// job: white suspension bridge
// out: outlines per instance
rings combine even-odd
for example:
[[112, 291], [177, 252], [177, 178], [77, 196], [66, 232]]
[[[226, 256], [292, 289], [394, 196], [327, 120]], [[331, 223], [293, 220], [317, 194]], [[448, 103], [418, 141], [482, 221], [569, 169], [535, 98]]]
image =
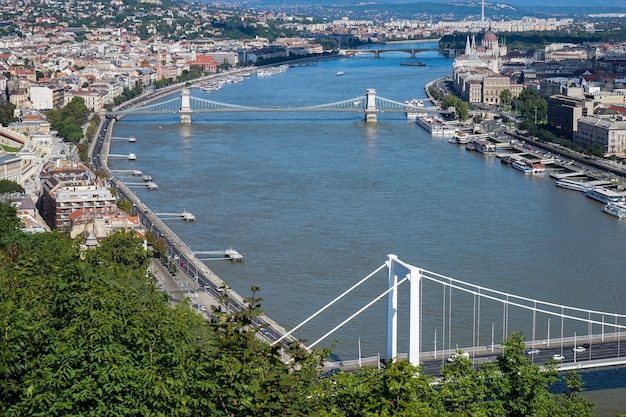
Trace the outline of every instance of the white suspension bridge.
[[191, 123], [191, 114], [196, 113], [229, 112], [344, 112], [363, 113], [366, 122], [376, 122], [378, 113], [403, 113], [407, 114], [424, 113], [448, 114], [453, 112], [433, 106], [429, 107], [418, 107], [410, 102], [401, 102], [376, 96], [375, 89], [367, 89], [365, 96], [359, 96], [335, 102], [309, 106], [281, 106], [259, 107], [224, 103], [191, 96], [190, 89], [183, 89], [180, 96], [156, 103], [140, 107], [108, 112], [104, 113], [107, 118], [118, 118], [125, 115], [174, 114], [180, 114], [180, 123]]
[[[626, 315], [607, 311], [599, 311], [543, 301], [479, 286], [417, 267], [401, 261], [394, 255], [389, 255], [387, 261], [294, 328], [274, 339], [272, 345], [282, 342], [381, 271], [387, 269], [387, 289], [357, 311], [347, 317], [307, 347], [314, 348], [375, 303], [385, 298], [387, 306], [386, 329], [386, 354], [384, 360], [392, 362], [405, 357], [414, 365], [430, 366], [435, 373], [447, 357], [460, 350], [467, 352], [475, 363], [494, 360], [497, 353], [502, 353], [501, 341], [506, 339], [511, 332], [518, 331], [531, 337], [527, 342], [528, 354], [536, 364], [544, 364], [550, 359], [556, 359], [561, 370], [612, 366], [626, 364], [626, 358], [620, 350], [626, 324]], [[399, 289], [402, 284], [408, 287], [407, 353], [398, 353], [398, 301]], [[434, 326], [434, 350], [424, 349], [423, 341], [425, 337], [424, 322]], [[359, 348], [359, 358], [341, 363], [356, 366], [364, 364], [379, 366], [381, 358], [361, 358]], [[495, 335], [496, 324], [501, 334]], [[468, 331], [471, 327], [471, 334], [468, 339]], [[436, 340], [439, 333], [441, 341]]]

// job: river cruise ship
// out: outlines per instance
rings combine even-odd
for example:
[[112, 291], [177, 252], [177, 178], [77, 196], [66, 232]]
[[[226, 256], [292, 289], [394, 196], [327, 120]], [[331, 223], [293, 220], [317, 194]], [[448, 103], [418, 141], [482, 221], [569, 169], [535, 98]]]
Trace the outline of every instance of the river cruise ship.
[[277, 67], [272, 67], [264, 69], [258, 71], [257, 74], [258, 77], [262, 77], [269, 76], [285, 72], [288, 70], [289, 66], [288, 64], [284, 64]]
[[452, 137], [458, 129], [458, 125], [454, 123], [444, 122], [440, 117], [434, 117], [425, 116], [421, 117], [417, 117], [416, 122], [417, 124], [429, 132], [432, 136], [445, 137]]
[[626, 203], [626, 200], [623, 194], [617, 192], [603, 187], [595, 187], [585, 192], [586, 196], [601, 202], [605, 204], [622, 204]]

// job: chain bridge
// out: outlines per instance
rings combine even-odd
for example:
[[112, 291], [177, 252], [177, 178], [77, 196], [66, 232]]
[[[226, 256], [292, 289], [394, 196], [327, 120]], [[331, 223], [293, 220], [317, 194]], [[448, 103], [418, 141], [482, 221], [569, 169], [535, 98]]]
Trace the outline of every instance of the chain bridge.
[[[443, 363], [455, 353], [461, 351], [471, 359], [476, 367], [483, 362], [495, 361], [497, 355], [503, 352], [502, 341], [514, 331], [523, 333], [526, 339], [527, 354], [534, 364], [543, 365], [550, 360], [556, 361], [561, 370], [604, 367], [626, 364], [626, 357], [621, 350], [621, 341], [626, 335], [626, 315], [612, 312], [592, 310], [538, 300], [479, 286], [404, 263], [394, 255], [389, 255], [386, 262], [291, 330], [274, 339], [273, 344], [279, 343], [345, 297], [368, 280], [385, 270], [387, 289], [357, 311], [347, 317], [317, 340], [306, 347], [313, 348], [375, 303], [386, 297], [386, 361], [395, 361], [400, 358], [407, 358], [412, 364], [424, 367], [426, 372], [437, 373]], [[403, 284], [407, 288], [408, 321], [402, 334], [408, 340], [407, 353], [398, 353], [398, 339], [399, 287]], [[328, 367], [343, 366], [355, 368], [365, 365], [381, 367], [381, 357], [361, 358], [359, 348], [359, 357], [337, 363], [330, 363]]]
[[191, 117], [193, 113], [234, 112], [345, 112], [362, 113], [366, 122], [376, 122], [378, 113], [404, 113], [409, 117], [415, 118], [416, 114], [428, 113], [448, 114], [452, 112], [435, 106], [425, 107], [412, 102], [401, 102], [377, 96], [374, 89], [368, 89], [364, 95], [330, 103], [299, 107], [279, 106], [261, 107], [231, 104], [191, 96], [189, 89], [183, 89], [180, 96], [156, 103], [134, 108], [122, 109], [104, 113], [107, 118], [118, 118], [126, 115], [159, 114], [180, 114], [180, 123], [191, 123]]

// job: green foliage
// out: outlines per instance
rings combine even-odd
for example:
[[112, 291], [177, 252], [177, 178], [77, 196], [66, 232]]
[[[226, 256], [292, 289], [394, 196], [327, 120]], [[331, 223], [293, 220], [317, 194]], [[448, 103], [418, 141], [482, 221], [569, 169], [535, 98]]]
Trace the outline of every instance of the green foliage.
[[525, 119], [534, 121], [537, 124], [542, 121], [547, 119], [547, 100], [540, 96], [536, 90], [532, 88], [526, 88], [520, 93], [518, 97], [512, 100], [512, 106], [520, 111], [521, 114]]
[[134, 214], [134, 209], [130, 200], [126, 199], [118, 199], [117, 203], [117, 207], [123, 210], [127, 213], [132, 214]]
[[116, 106], [141, 94], [143, 90], [141, 86], [137, 85], [132, 89], [125, 87], [121, 95], [114, 98], [114, 103]]
[[456, 113], [457, 117], [461, 120], [466, 120], [469, 116], [469, 104], [466, 102], [452, 95], [446, 95], [443, 100], [441, 106], [443, 109], [447, 109], [453, 107]]
[[17, 119], [13, 117], [15, 105], [9, 102], [6, 102], [0, 105], [0, 122], [5, 128], [10, 123]]
[[13, 181], [5, 179], [0, 179], [0, 194], [11, 193], [24, 193], [24, 190], [25, 191], [23, 187], [17, 183]]
[[512, 94], [510, 90], [506, 89], [501, 92], [499, 98], [500, 98], [500, 102], [504, 105], [509, 105], [511, 102], [512, 98]]
[[80, 97], [74, 97], [66, 106], [59, 110], [54, 109], [46, 112], [46, 118], [50, 123], [52, 128], [58, 132], [59, 136], [73, 143], [78, 143], [83, 137], [82, 127], [87, 121], [87, 117], [90, 111], [84, 104], [84, 100]]

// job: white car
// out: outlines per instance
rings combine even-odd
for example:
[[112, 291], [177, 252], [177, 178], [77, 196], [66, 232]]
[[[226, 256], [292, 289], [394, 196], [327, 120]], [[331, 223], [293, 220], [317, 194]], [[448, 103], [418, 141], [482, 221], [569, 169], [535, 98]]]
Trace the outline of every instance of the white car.
[[578, 352], [576, 353], [584, 352], [586, 350], [585, 347], [581, 346], [575, 346], [572, 350], [574, 351], [572, 352]]
[[566, 358], [563, 355], [559, 354], [554, 354], [552, 357], [553, 360], [558, 361], [562, 361]]
[[533, 356], [531, 355], [536, 355], [540, 353], [540, 351], [541, 350], [537, 349], [534, 348], [529, 350], [525, 353], [528, 355]]
[[456, 352], [458, 353], [453, 353], [451, 356], [447, 358], [447, 361], [451, 363], [455, 361], [456, 359], [460, 357], [464, 357], [468, 358], [470, 357], [468, 352], [461, 352], [463, 353]]

